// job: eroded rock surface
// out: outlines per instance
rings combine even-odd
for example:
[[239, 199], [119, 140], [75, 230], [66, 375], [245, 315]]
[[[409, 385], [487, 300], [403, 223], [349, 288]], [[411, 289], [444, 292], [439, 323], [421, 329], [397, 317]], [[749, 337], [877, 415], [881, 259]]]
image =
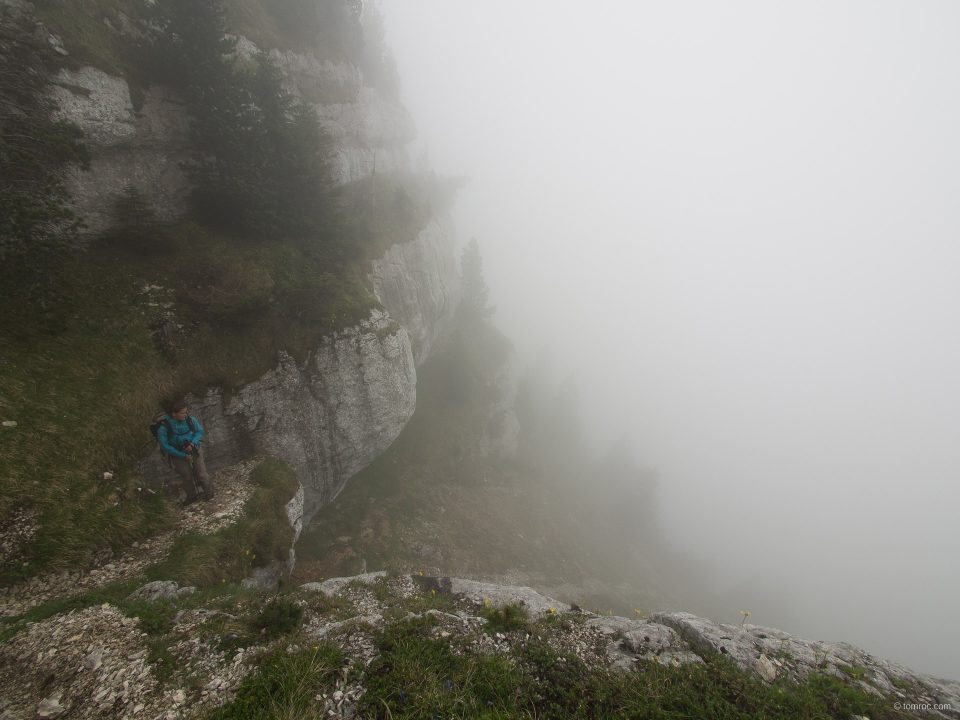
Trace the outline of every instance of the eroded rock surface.
[[[783, 677], [793, 680], [804, 680], [813, 672], [854, 680], [866, 692], [891, 698], [902, 705], [925, 706], [933, 716], [960, 718], [960, 682], [942, 679], [914, 672], [904, 666], [878, 658], [848, 643], [812, 641], [771, 628], [752, 625], [738, 626], [718, 623], [686, 613], [657, 613], [651, 617], [651, 622], [672, 628], [683, 639], [691, 651], [698, 654], [721, 654], [732, 658], [743, 671], [752, 672], [768, 683]], [[949, 709], [931, 709], [944, 704]]]
[[455, 235], [452, 221], [447, 217], [429, 223], [414, 241], [393, 246], [379, 259], [372, 262], [370, 276], [376, 296], [393, 318], [400, 322], [409, 334], [415, 361], [418, 366], [425, 361], [438, 334], [451, 320], [460, 300], [460, 283], [454, 252]]
[[[329, 337], [301, 365], [281, 350], [277, 367], [230, 396], [212, 388], [204, 398], [187, 397], [191, 413], [198, 418], [206, 433], [203, 447], [208, 471], [233, 464], [252, 453], [269, 455], [292, 464], [304, 489], [301, 520], [304, 524], [321, 507], [335, 498], [349, 478], [367, 465], [394, 441], [416, 407], [416, 373], [407, 332], [381, 311], [373, 311], [370, 320]], [[142, 461], [139, 469], [154, 483], [170, 475], [157, 451]]]
[[127, 81], [87, 65], [76, 71], [61, 70], [51, 92], [60, 109], [59, 116], [80, 125], [92, 157], [90, 171], [72, 171], [66, 180], [75, 206], [86, 222], [85, 232], [96, 234], [115, 224], [115, 200], [129, 186], [134, 186], [150, 200], [159, 218], [170, 221], [177, 219], [185, 213], [189, 185], [179, 165], [187, 159], [186, 141], [189, 123], [185, 107], [179, 97], [166, 87], [154, 85], [145, 91], [142, 107], [135, 111]]
[[[84, 140], [92, 154], [90, 172], [72, 171], [67, 180], [76, 210], [86, 221], [85, 232], [95, 235], [115, 224], [114, 204], [119, 194], [130, 184], [145, 194], [162, 220], [177, 220], [185, 214], [190, 186], [180, 166], [188, 158], [187, 143], [190, 119], [182, 99], [168, 87], [153, 85], [143, 90], [142, 105], [135, 108], [127, 80], [88, 65], [75, 70], [61, 70], [51, 91], [61, 118], [77, 123], [84, 132]], [[319, 60], [310, 53], [272, 50], [267, 55], [280, 70], [285, 88], [313, 108], [332, 140], [333, 180], [341, 185], [382, 173], [408, 170], [409, 156], [406, 147], [417, 135], [407, 108], [383, 98], [376, 89], [363, 85], [363, 75], [356, 65]], [[249, 59], [262, 52], [254, 43], [241, 35], [237, 40], [237, 55]]]

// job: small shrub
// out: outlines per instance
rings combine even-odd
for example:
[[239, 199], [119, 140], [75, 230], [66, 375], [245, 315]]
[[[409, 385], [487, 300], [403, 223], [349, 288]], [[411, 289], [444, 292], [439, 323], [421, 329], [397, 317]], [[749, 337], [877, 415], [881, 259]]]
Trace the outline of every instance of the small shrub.
[[519, 631], [528, 629], [529, 615], [525, 607], [521, 605], [506, 605], [499, 608], [493, 608], [485, 609], [482, 614], [488, 621], [486, 627], [487, 631], [502, 632]]
[[162, 638], [152, 638], [147, 641], [148, 650], [147, 661], [154, 666], [152, 673], [161, 686], [172, 677], [176, 666], [176, 658], [169, 652], [168, 641]]
[[291, 598], [285, 596], [281, 596], [273, 599], [263, 608], [253, 623], [254, 627], [265, 635], [267, 639], [273, 639], [281, 635], [289, 633], [299, 626], [303, 616], [303, 610], [297, 602]]
[[141, 630], [151, 636], [156, 636], [165, 634], [173, 628], [173, 620], [177, 610], [173, 603], [161, 601], [151, 604], [140, 602], [128, 605], [125, 609], [125, 614], [129, 617], [139, 618]]

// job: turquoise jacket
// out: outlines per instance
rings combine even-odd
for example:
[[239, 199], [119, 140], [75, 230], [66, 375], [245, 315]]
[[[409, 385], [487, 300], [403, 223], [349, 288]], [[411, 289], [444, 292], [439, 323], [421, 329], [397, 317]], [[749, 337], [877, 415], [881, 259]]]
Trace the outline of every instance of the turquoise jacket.
[[186, 457], [183, 447], [191, 443], [199, 448], [199, 441], [203, 434], [203, 430], [196, 418], [188, 414], [184, 421], [179, 421], [167, 414], [164, 418], [170, 427], [173, 436], [171, 438], [166, 425], [161, 423], [157, 431], [157, 437], [161, 450], [170, 455], [182, 458]]

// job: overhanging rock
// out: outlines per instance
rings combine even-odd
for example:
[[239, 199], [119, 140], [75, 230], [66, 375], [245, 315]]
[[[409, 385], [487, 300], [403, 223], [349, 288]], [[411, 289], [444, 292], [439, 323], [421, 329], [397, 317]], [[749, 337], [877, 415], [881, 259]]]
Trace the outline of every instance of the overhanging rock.
[[[348, 479], [365, 467], [392, 443], [414, 412], [416, 401], [416, 373], [407, 332], [385, 313], [374, 310], [369, 320], [329, 337], [301, 365], [285, 352], [278, 353], [278, 366], [231, 394], [214, 387], [202, 398], [187, 396], [188, 407], [204, 428], [203, 448], [208, 471], [236, 463], [256, 452], [291, 463], [303, 488], [302, 523], [306, 524], [315, 512], [338, 495]], [[140, 470], [148, 480], [158, 482], [172, 478], [158, 451], [141, 460]]]

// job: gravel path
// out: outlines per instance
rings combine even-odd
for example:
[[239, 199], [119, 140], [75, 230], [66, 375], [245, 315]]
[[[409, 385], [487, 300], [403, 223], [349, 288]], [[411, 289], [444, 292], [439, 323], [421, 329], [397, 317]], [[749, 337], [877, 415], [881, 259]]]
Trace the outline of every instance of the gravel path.
[[[250, 473], [262, 459], [258, 457], [252, 457], [240, 463], [220, 470], [213, 474], [215, 497], [209, 502], [198, 501], [187, 508], [178, 503], [173, 506], [176, 519], [173, 529], [142, 543], [134, 543], [117, 555], [107, 549], [98, 556], [92, 569], [71, 572], [47, 573], [0, 590], [0, 617], [16, 616], [35, 606], [55, 598], [75, 595], [112, 584], [143, 576], [143, 569], [158, 562], [167, 556], [177, 536], [188, 532], [213, 533], [233, 522], [240, 514], [245, 503], [254, 492], [250, 480]], [[0, 531], [0, 549], [12, 554], [22, 543], [19, 539], [33, 537], [36, 518], [21, 512]]]

